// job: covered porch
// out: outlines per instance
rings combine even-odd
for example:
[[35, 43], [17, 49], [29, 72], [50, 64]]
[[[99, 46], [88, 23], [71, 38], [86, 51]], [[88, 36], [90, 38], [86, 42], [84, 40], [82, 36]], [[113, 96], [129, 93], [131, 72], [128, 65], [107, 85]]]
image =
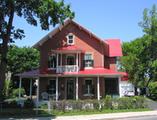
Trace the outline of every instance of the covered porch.
[[[122, 97], [122, 93], [121, 89], [120, 84], [122, 80], [123, 73], [119, 72], [112, 71], [104, 68], [97, 68], [93, 69], [88, 69], [80, 71], [76, 73], [58, 74], [39, 74], [39, 70], [35, 70], [18, 74], [16, 75], [20, 77], [19, 82], [19, 88], [23, 87], [22, 86], [22, 79], [25, 78], [31, 78], [30, 81], [30, 87], [27, 89], [30, 89], [30, 99], [32, 95], [32, 80], [36, 80], [37, 85], [36, 94], [36, 102], [39, 102], [39, 100], [48, 100], [50, 99], [58, 101], [59, 100], [66, 100], [70, 99], [74, 100], [85, 99], [95, 99], [99, 100], [107, 95], [118, 96]], [[19, 91], [19, 98], [21, 97], [21, 93]]]

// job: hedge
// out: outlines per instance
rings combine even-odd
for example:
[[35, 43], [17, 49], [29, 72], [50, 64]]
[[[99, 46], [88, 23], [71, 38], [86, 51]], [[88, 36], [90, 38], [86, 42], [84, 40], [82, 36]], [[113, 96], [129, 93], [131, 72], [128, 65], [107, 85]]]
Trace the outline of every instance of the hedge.
[[140, 96], [129, 97], [115, 98], [111, 98], [111, 96], [106, 96], [106, 98], [99, 101], [95, 100], [68, 100], [56, 101], [58, 102], [54, 101], [51, 101], [50, 104], [50, 108], [54, 110], [63, 111], [80, 110], [99, 110], [99, 111], [107, 109], [115, 110], [120, 109], [133, 109], [146, 108], [147, 106], [145, 102], [145, 98]]

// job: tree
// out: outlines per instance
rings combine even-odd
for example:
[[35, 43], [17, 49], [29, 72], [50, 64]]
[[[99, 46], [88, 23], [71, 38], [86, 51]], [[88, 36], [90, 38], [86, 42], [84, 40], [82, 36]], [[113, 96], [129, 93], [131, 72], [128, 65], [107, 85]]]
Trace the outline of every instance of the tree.
[[14, 76], [17, 73], [19, 73], [30, 70], [35, 69], [37, 69], [39, 66], [39, 51], [37, 49], [29, 47], [22, 47], [12, 46], [11, 48], [10, 46], [7, 57], [8, 61], [7, 70], [11, 72]]
[[129, 73], [129, 78], [135, 85], [143, 87], [148, 87], [148, 86], [151, 81], [155, 81], [157, 76], [157, 14], [156, 7], [154, 4], [151, 10], [145, 9], [143, 13], [143, 21], [138, 24], [143, 28], [143, 32], [145, 33], [142, 37], [134, 40], [130, 42], [126, 43], [123, 44], [123, 51], [125, 56], [122, 58], [122, 62], [123, 68], [124, 69]]
[[48, 30], [50, 25], [52, 25], [54, 26], [59, 23], [63, 23], [64, 20], [68, 17], [72, 19], [74, 17], [74, 13], [70, 11], [70, 5], [66, 5], [65, 6], [64, 1], [57, 2], [54, 0], [0, 0], [0, 59], [1, 57], [0, 64], [0, 89], [2, 89], [4, 82], [5, 78], [5, 74], [7, 66], [7, 58], [8, 48], [8, 44], [14, 42], [14, 40], [18, 39], [22, 39], [24, 36], [24, 30], [17, 28], [13, 25], [13, 22], [15, 15], [19, 17], [24, 17], [28, 24], [35, 26], [36, 26], [39, 24], [43, 30]]

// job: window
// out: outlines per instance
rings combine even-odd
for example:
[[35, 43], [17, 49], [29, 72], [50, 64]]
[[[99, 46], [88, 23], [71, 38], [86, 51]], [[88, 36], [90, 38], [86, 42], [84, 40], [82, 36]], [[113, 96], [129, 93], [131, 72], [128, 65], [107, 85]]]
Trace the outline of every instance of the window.
[[54, 68], [56, 68], [56, 55], [55, 54], [51, 54], [53, 55], [49, 56], [48, 63], [48, 68], [56, 69]]
[[86, 53], [84, 57], [84, 66], [87, 67], [93, 67], [93, 57], [91, 53]]
[[67, 58], [67, 65], [74, 65], [75, 63], [75, 59], [73, 55], [68, 55]]
[[71, 32], [67, 37], [67, 44], [70, 45], [74, 45], [74, 36]]
[[55, 93], [56, 95], [56, 80], [49, 80], [48, 90], [48, 94], [54, 95]]
[[88, 79], [86, 80], [85, 81], [85, 86], [84, 87], [86, 88], [84, 90], [86, 91], [84, 91], [85, 95], [90, 95], [94, 94], [94, 88], [92, 84], [92, 79]]

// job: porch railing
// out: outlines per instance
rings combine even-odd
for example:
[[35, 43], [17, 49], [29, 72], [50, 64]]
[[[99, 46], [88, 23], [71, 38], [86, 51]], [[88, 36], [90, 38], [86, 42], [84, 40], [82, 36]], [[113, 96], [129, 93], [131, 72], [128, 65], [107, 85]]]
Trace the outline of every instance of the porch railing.
[[74, 72], [78, 72], [79, 71], [79, 67], [76, 65], [66, 65], [62, 66], [58, 66], [56, 70], [57, 73], [61, 73], [68, 72], [66, 73], [70, 72], [68, 73]]

